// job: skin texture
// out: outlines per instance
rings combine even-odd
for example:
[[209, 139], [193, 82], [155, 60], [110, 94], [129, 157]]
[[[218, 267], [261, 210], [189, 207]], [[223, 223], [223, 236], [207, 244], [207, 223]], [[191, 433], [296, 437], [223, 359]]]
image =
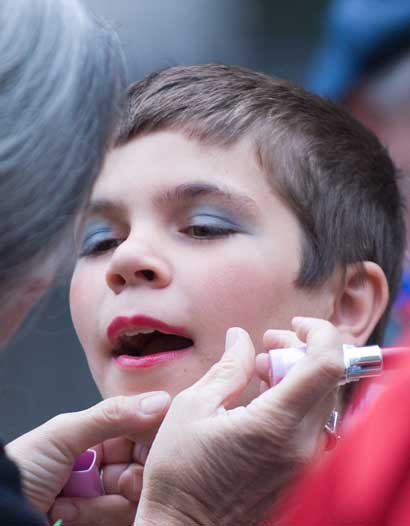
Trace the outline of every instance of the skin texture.
[[[297, 314], [311, 315], [329, 318], [332, 313], [334, 298], [340, 283], [335, 280], [312, 292], [296, 288], [294, 284], [300, 265], [300, 229], [294, 216], [272, 191], [248, 143], [239, 143], [229, 149], [203, 145], [177, 132], [164, 131], [136, 139], [110, 153], [92, 193], [90, 209], [78, 231], [79, 259], [72, 279], [70, 300], [72, 317], [95, 381], [103, 396], [140, 393], [147, 390], [164, 389], [173, 396], [194, 383], [221, 357], [228, 327], [239, 326], [248, 331], [258, 352], [263, 350], [262, 336], [268, 328], [289, 328], [292, 317]], [[173, 325], [183, 326], [195, 343], [184, 357], [155, 367], [129, 370], [120, 369], [113, 358], [111, 345], [107, 338], [107, 328], [115, 317], [136, 314], [154, 317]], [[215, 185], [231, 195], [223, 197], [202, 192], [193, 198], [171, 196], [176, 187], [193, 184]], [[259, 392], [258, 381], [250, 382], [235, 401], [236, 406], [247, 403]], [[93, 204], [104, 201], [106, 206], [93, 214]], [[216, 236], [208, 227], [225, 229]], [[149, 281], [143, 273], [148, 270], [155, 278]], [[152, 434], [145, 439], [148, 444], [152, 441]]]
[[[162, 420], [170, 402], [168, 393], [147, 393], [136, 397], [119, 397], [104, 401], [89, 409], [77, 413], [63, 414], [56, 417], [7, 445], [7, 454], [19, 465], [25, 495], [36, 510], [44, 514], [48, 513], [52, 524], [58, 519], [63, 519], [65, 524], [79, 524], [106, 524], [106, 519], [112, 521], [116, 512], [120, 524], [130, 524], [135, 512], [135, 504], [128, 497], [129, 493], [124, 492], [124, 483], [130, 485], [131, 481], [124, 467], [121, 471], [125, 474], [122, 485], [117, 469], [117, 478], [112, 472], [121, 459], [126, 459], [128, 466], [139, 460], [138, 450], [128, 447], [132, 439], [142, 431], [156, 425]], [[63, 510], [60, 503], [60, 509], [52, 509], [56, 498], [64, 485], [71, 471], [75, 458], [85, 450], [96, 445], [100, 465], [109, 465], [104, 482], [113, 488], [115, 495], [89, 500], [81, 503], [81, 499], [72, 500], [70, 509]], [[56, 499], [62, 501], [66, 499]]]
[[292, 480], [300, 466], [312, 454], [311, 443], [307, 438], [316, 436], [324, 423], [327, 413], [335, 402], [335, 388], [343, 373], [342, 348], [343, 337], [328, 321], [306, 318], [295, 318], [293, 322], [294, 332], [270, 331], [264, 337], [272, 346], [305, 342], [308, 347], [308, 354], [297, 363], [278, 386], [268, 390], [246, 406], [225, 410], [246, 386], [254, 374], [255, 352], [248, 335], [239, 328], [228, 334], [226, 350], [220, 361], [201, 379], [191, 387], [175, 397], [153, 444], [144, 469], [144, 484], [135, 524], [139, 526], [157, 526], [164, 524], [175, 526], [238, 526], [260, 525], [267, 512], [271, 517], [269, 524], [280, 524], [278, 507], [284, 488]]
[[[250, 525], [279, 495], [300, 465], [319, 448], [324, 424], [335, 403], [337, 382], [342, 372], [341, 343], [364, 344], [387, 304], [387, 287], [383, 271], [375, 263], [363, 262], [366, 278], [354, 266], [335, 273], [323, 286], [311, 290], [296, 288], [295, 283], [300, 267], [301, 230], [293, 214], [272, 190], [256, 161], [251, 145], [245, 141], [224, 149], [199, 143], [177, 132], [163, 131], [138, 138], [110, 152], [92, 193], [90, 205], [78, 227], [77, 238], [79, 257], [71, 284], [70, 302], [73, 321], [97, 385], [104, 397], [135, 394], [159, 389], [168, 391], [174, 399], [169, 415], [158, 433], [159, 423], [132, 436], [127, 454], [110, 467], [113, 494], [138, 501], [142, 489], [136, 522], [139, 526], [159, 524]], [[106, 330], [118, 316], [151, 316], [174, 326], [182, 326], [194, 343], [182, 356], [153, 367], [125, 369], [118, 366]], [[313, 344], [309, 354], [279, 388], [267, 389], [268, 369], [262, 350], [293, 345], [295, 340]], [[291, 327], [294, 315], [325, 318], [333, 323], [315, 327], [313, 340], [307, 335], [311, 327]], [[241, 339], [222, 357], [227, 328], [243, 327]], [[106, 496], [107, 513], [101, 514], [95, 501], [95, 516], [67, 523], [73, 526], [110, 520]], [[124, 515], [116, 514], [116, 525], [129, 526], [131, 512], [123, 507]], [[142, 467], [151, 446], [141, 485]], [[258, 488], [253, 497], [247, 490], [250, 486]], [[144, 451], [143, 457], [133, 454], [134, 450]], [[86, 505], [75, 502], [85, 513]]]

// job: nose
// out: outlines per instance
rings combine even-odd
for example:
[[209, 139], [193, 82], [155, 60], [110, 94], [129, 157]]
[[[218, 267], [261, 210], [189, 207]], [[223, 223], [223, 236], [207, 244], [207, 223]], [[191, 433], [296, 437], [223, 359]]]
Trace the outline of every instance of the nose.
[[106, 280], [107, 284], [115, 294], [118, 294], [127, 287], [144, 285], [158, 289], [167, 287], [170, 283], [172, 279], [172, 272], [169, 264], [162, 255], [155, 253], [146, 244], [128, 239], [122, 242], [115, 250], [106, 273]]

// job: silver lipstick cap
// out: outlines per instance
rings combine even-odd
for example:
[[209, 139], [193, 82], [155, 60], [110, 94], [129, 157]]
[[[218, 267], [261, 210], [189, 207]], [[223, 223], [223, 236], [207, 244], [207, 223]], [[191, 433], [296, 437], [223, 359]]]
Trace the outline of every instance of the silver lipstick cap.
[[351, 345], [343, 345], [343, 349], [345, 369], [345, 378], [343, 383], [347, 383], [360, 380], [362, 378], [377, 376], [382, 372], [383, 366], [383, 362], [382, 353], [380, 347], [376, 345], [359, 347]]

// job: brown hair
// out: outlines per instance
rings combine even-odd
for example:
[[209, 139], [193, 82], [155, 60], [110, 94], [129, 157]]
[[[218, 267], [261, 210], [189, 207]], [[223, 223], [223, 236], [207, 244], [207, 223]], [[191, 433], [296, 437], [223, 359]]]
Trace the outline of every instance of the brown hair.
[[296, 285], [313, 288], [320, 285], [340, 266], [374, 260], [384, 270], [389, 286], [391, 304], [368, 341], [381, 343], [387, 316], [401, 277], [405, 238], [402, 202], [398, 187], [396, 170], [385, 149], [374, 135], [337, 104], [309, 93], [289, 82], [243, 68], [216, 64], [202, 65], [173, 67], [151, 74], [145, 79], [132, 85], [128, 90], [127, 107], [117, 138], [117, 145], [124, 144], [136, 137], [160, 130], [178, 130], [202, 142], [226, 147], [245, 137], [253, 141], [257, 159], [275, 189], [288, 204], [298, 219], [304, 234], [302, 262]]

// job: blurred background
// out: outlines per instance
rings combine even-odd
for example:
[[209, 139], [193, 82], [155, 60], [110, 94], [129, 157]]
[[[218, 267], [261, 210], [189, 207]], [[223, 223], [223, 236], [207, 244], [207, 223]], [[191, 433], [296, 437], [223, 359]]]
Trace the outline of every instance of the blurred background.
[[[339, 81], [333, 93], [323, 82], [324, 77], [337, 80], [332, 71], [332, 64], [338, 64], [339, 69], [347, 65], [343, 61], [337, 62], [331, 53], [323, 57], [315, 51], [321, 48], [343, 50], [346, 56], [356, 56], [357, 49], [368, 48], [369, 37], [364, 43], [359, 39], [359, 47], [353, 50], [334, 41], [335, 34], [340, 36], [340, 28], [333, 28], [330, 20], [330, 34], [320, 37], [327, 0], [272, 1], [268, 0], [118, 0], [83, 0], [93, 11], [108, 20], [118, 33], [125, 51], [130, 83], [156, 69], [179, 64], [189, 64], [215, 61], [241, 65], [290, 79], [298, 83], [311, 82], [311, 88], [347, 103], [351, 94]], [[100, 399], [87, 367], [83, 353], [71, 325], [67, 295], [67, 286], [62, 283], [37, 308], [25, 325], [24, 329], [0, 356], [0, 413], [4, 418], [2, 426], [3, 439], [7, 441], [32, 428], [58, 413], [86, 408]], [[352, 14], [352, 4], [362, 4], [361, 27], [370, 27], [366, 19], [375, 9], [369, 9], [369, 0], [346, 0]], [[342, 27], [342, 40], [348, 41], [351, 33], [349, 24]], [[398, 0], [381, 1], [373, 0], [374, 5], [387, 6], [395, 4]], [[346, 20], [337, 12], [332, 14], [337, 22]], [[380, 20], [386, 20], [385, 13], [380, 12]], [[405, 308], [410, 310], [409, 303], [403, 300]], [[376, 36], [381, 28], [376, 26]]]

